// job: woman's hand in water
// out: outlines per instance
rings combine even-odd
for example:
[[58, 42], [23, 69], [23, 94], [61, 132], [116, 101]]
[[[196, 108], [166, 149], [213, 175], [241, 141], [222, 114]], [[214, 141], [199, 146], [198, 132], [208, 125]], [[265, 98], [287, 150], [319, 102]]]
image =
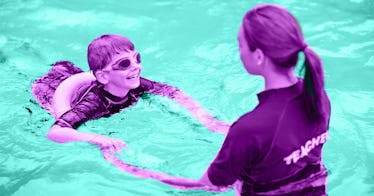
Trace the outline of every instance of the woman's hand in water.
[[121, 156], [122, 152], [122, 147], [128, 148], [127, 144], [120, 139], [108, 137], [106, 136], [95, 134], [95, 135], [89, 142], [99, 147], [100, 147], [101, 150], [109, 150], [109, 152], [115, 155], [117, 151]]

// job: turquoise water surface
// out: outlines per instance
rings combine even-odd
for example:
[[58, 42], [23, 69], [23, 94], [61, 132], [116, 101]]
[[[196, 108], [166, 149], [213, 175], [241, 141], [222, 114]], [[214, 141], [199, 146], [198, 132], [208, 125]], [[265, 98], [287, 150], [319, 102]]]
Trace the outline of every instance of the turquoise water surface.
[[[87, 71], [86, 49], [90, 41], [101, 34], [108, 33], [121, 34], [131, 39], [142, 56], [143, 76], [150, 79], [175, 85], [193, 97], [203, 106], [222, 121], [232, 122], [257, 104], [256, 94], [263, 89], [263, 82], [260, 77], [249, 76], [241, 65], [237, 43], [237, 33], [243, 14], [257, 3], [278, 3], [289, 9], [299, 20], [308, 43], [323, 59], [326, 77], [326, 88], [332, 103], [332, 112], [330, 128], [330, 138], [324, 148], [323, 160], [329, 172], [328, 195], [374, 195], [374, 47], [374, 2], [369, 0], [267, 1], [221, 1], [217, 0], [193, 1], [184, 0], [180, 1], [165, 0], [155, 1], [108, 1], [88, 0], [79, 2], [71, 0], [62, 1], [50, 0], [1, 0], [0, 5], [0, 87], [1, 106], [0, 115], [0, 195], [41, 195], [70, 196], [87, 195], [234, 195], [233, 191], [222, 193], [209, 193], [202, 191], [180, 191], [152, 180], [139, 179], [120, 171], [104, 159], [97, 147], [84, 143], [59, 144], [49, 141], [45, 136], [53, 121], [52, 117], [37, 105], [30, 91], [31, 83], [50, 69], [50, 64], [63, 59], [70, 60]], [[199, 178], [221, 146], [225, 136], [208, 131], [193, 118], [179, 105], [165, 98], [150, 95], [142, 99], [133, 107], [111, 117], [88, 122], [80, 127], [79, 131], [94, 132], [123, 139], [129, 146], [122, 159], [141, 167], [192, 178]]]

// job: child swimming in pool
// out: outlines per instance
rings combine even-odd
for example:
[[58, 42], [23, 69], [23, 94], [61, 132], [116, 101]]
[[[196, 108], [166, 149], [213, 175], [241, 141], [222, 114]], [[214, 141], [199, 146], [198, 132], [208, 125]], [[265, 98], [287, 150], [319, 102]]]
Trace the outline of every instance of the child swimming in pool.
[[49, 72], [33, 83], [32, 90], [34, 96], [41, 106], [49, 111], [55, 118], [55, 122], [48, 132], [47, 137], [51, 140], [59, 143], [85, 141], [98, 146], [102, 149], [109, 149], [112, 153], [121, 152], [121, 147], [126, 147], [126, 145], [122, 140], [92, 133], [78, 132], [76, 129], [83, 123], [89, 120], [102, 117], [107, 117], [135, 104], [144, 93], [150, 93], [167, 97], [179, 103], [192, 113], [192, 115], [210, 130], [222, 133], [227, 132], [229, 125], [214, 118], [207, 112], [195, 101], [190, 97], [175, 87], [165, 84], [149, 80], [140, 76], [142, 68], [140, 55], [136, 50], [132, 42], [123, 36], [112, 34], [109, 34], [98, 37], [89, 44], [87, 53], [89, 67], [93, 74], [84, 72], [70, 62], [66, 61], [62, 61], [55, 63]]
[[[215, 158], [206, 171], [199, 180], [195, 180], [169, 176], [159, 176], [158, 180], [169, 185], [184, 189], [191, 189], [202, 188], [207, 190], [211, 187], [237, 185], [236, 194], [241, 195], [314, 195], [318, 196], [326, 195], [326, 187], [327, 173], [322, 161], [322, 147], [328, 137], [328, 131], [330, 115], [330, 102], [324, 88], [324, 76], [322, 63], [319, 57], [308, 45], [304, 39], [297, 21], [285, 8], [275, 5], [265, 5], [256, 6], [245, 14], [239, 31], [238, 38], [241, 61], [249, 74], [259, 75], [263, 77], [265, 82], [265, 90], [258, 94], [259, 103], [254, 110], [243, 115], [231, 126], [223, 144]], [[299, 51], [305, 55], [304, 67], [305, 71], [304, 78], [297, 78], [294, 72], [298, 59]]]

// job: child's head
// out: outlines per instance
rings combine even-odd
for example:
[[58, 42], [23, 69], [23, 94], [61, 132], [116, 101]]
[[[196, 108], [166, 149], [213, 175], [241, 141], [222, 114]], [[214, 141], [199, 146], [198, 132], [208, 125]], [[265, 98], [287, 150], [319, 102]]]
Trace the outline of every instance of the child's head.
[[99, 82], [105, 85], [111, 85], [111, 89], [113, 87], [120, 89], [131, 89], [136, 88], [139, 84], [139, 77], [141, 69], [140, 60], [140, 56], [135, 49], [133, 43], [128, 39], [122, 36], [114, 34], [106, 34], [100, 36], [91, 42], [88, 47], [88, 51], [87, 55], [89, 67], [93, 72]]
[[114, 56], [124, 52], [134, 51], [134, 46], [132, 42], [128, 39], [122, 36], [114, 34], [106, 34], [100, 36], [91, 42], [88, 47], [88, 51], [87, 55], [89, 67], [94, 73], [98, 70], [104, 69], [112, 60]]
[[[306, 88], [306, 98], [308, 106], [311, 106], [312, 113], [320, 119], [323, 119], [326, 115], [324, 106], [322, 102], [322, 98], [325, 94], [324, 87], [324, 77], [321, 59], [308, 46], [302, 35], [301, 28], [295, 17], [284, 8], [277, 5], [266, 4], [262, 5], [257, 5], [245, 14], [239, 32], [239, 42], [242, 61], [248, 72], [252, 71], [250, 65], [257, 60], [256, 57], [262, 55], [252, 55], [257, 53], [262, 54], [272, 61], [279, 70], [289, 69], [293, 69], [297, 63], [298, 59], [298, 53], [303, 52], [306, 58], [304, 65], [305, 70], [304, 81]], [[256, 66], [254, 70], [256, 71]]]

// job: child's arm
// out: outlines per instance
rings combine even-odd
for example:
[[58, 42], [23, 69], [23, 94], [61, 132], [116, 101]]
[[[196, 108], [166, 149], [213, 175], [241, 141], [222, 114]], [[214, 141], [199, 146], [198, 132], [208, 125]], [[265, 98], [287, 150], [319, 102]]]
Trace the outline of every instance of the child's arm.
[[56, 124], [52, 126], [47, 134], [47, 138], [52, 141], [54, 141], [60, 143], [73, 142], [77, 142], [81, 141], [88, 142], [92, 144], [96, 145], [102, 149], [107, 149], [111, 152], [114, 153], [119, 152], [119, 154], [122, 154], [122, 150], [121, 147], [123, 147], [127, 148], [127, 146], [122, 140], [114, 138], [107, 137], [102, 135], [90, 133], [80, 132], [72, 128], [68, 127], [62, 127]]
[[[207, 128], [212, 131], [224, 134], [227, 134], [230, 124], [216, 119], [206, 111], [203, 107], [199, 105], [199, 103], [179, 89], [173, 86], [157, 82], [152, 82], [151, 88], [148, 91], [153, 94], [167, 97], [179, 103], [185, 108], [200, 122]], [[149, 82], [151, 81], [146, 81]]]
[[[71, 108], [70, 101], [64, 105], [67, 105], [67, 111], [63, 111], [65, 112], [57, 117], [56, 116], [56, 121], [47, 134], [47, 138], [58, 143], [73, 142], [83, 141], [91, 143], [98, 146], [102, 149], [107, 148], [114, 153], [117, 151], [121, 154], [121, 146], [127, 147], [125, 143], [122, 140], [108, 137], [97, 134], [87, 133], [77, 131], [76, 128], [83, 123], [91, 119], [100, 117], [107, 112], [106, 108], [99, 96], [93, 92], [92, 93], [89, 88], [80, 99], [81, 100]], [[67, 93], [61, 93], [54, 97], [58, 98], [62, 96], [67, 95]], [[77, 79], [76, 82], [85, 81]], [[59, 107], [64, 104], [60, 104], [56, 106]], [[55, 99], [58, 100], [64, 100], [62, 99]], [[64, 101], [67, 102], [67, 99]]]

